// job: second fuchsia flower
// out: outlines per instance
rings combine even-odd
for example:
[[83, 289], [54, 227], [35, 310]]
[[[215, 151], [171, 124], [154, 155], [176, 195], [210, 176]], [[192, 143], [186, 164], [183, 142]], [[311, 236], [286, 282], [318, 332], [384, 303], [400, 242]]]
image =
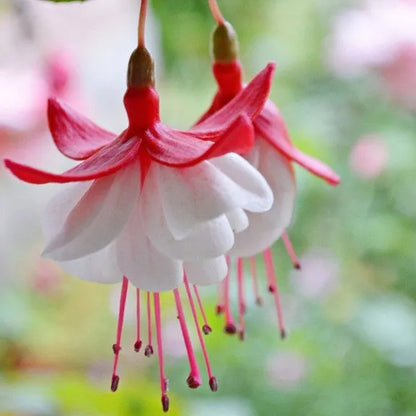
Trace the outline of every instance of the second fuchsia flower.
[[[254, 118], [253, 125], [256, 139], [253, 147], [244, 157], [265, 177], [273, 192], [274, 201], [270, 210], [262, 213], [247, 213], [248, 227], [237, 235], [234, 246], [230, 251], [230, 255], [237, 258], [237, 268], [239, 295], [240, 336], [244, 334], [243, 314], [244, 306], [242, 280], [243, 268], [242, 257], [250, 257], [262, 252], [265, 260], [269, 291], [274, 293], [278, 313], [281, 335], [286, 336], [280, 308], [280, 301], [270, 247], [281, 236], [296, 268], [300, 266], [289, 238], [285, 231], [291, 222], [296, 194], [296, 183], [292, 163], [295, 162], [315, 175], [323, 179], [331, 185], [336, 186], [339, 182], [339, 176], [322, 162], [302, 152], [293, 145], [285, 123], [278, 109], [271, 100], [267, 100], [261, 112]], [[218, 85], [218, 90], [210, 107], [197, 123], [198, 125], [224, 107], [245, 89], [242, 79], [242, 68], [238, 55], [238, 43], [236, 34], [231, 24], [225, 21], [215, 0], [209, 0], [212, 13], [218, 24], [213, 34], [213, 52], [214, 58], [213, 73]], [[230, 313], [229, 302], [229, 284], [227, 275], [221, 295], [219, 310], [225, 312], [226, 331], [233, 333], [237, 331]], [[257, 293], [257, 282], [254, 257], [250, 266], [254, 281], [254, 288]], [[259, 299], [258, 292], [255, 297]]]

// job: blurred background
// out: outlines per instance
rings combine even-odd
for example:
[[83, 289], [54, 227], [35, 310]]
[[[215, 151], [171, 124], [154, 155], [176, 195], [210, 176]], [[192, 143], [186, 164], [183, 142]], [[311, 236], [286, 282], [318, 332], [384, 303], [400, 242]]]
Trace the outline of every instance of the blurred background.
[[[341, 175], [342, 183], [336, 190], [296, 166], [298, 185], [297, 206], [290, 234], [303, 266], [301, 271], [293, 270], [280, 240], [273, 248], [289, 335], [285, 342], [279, 339], [272, 296], [267, 293], [262, 264], [258, 261], [264, 306], [257, 306], [247, 278], [247, 334], [245, 342], [223, 333], [223, 317], [215, 316], [216, 288], [201, 289], [212, 332], [206, 339], [214, 371], [219, 383], [218, 393], [211, 393], [206, 382], [197, 392], [186, 388], [187, 361], [170, 294], [162, 296], [167, 373], [170, 379], [171, 415], [282, 416], [302, 415], [315, 416], [416, 416], [416, 241], [415, 230], [416, 208], [416, 2], [412, 0], [307, 0], [219, 0], [224, 14], [238, 32], [247, 81], [271, 59], [278, 64], [271, 96], [285, 117], [295, 145], [331, 165]], [[35, 187], [19, 182], [0, 166], [0, 416], [124, 416], [161, 414], [156, 360], [133, 352], [135, 338], [134, 299], [129, 299], [119, 373], [122, 379], [116, 394], [109, 392], [119, 286], [94, 285], [63, 274], [55, 264], [39, 257], [42, 248], [41, 211], [56, 188], [51, 185]], [[120, 132], [127, 123], [122, 103], [128, 57], [135, 46], [138, 0], [90, 0], [84, 3], [55, 4], [40, 0], [3, 0], [0, 4], [0, 155], [57, 171], [73, 165], [58, 154], [47, 131], [45, 109], [47, 96], [58, 96], [107, 129]], [[204, 0], [152, 1], [148, 29], [148, 42], [156, 61], [162, 118], [175, 127], [188, 128], [207, 107], [216, 89], [210, 70], [209, 38], [214, 23]]]

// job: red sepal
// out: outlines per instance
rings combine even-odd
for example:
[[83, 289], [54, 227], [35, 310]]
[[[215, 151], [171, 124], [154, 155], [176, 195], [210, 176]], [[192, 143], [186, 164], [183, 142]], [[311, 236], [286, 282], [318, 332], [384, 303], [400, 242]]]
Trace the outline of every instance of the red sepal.
[[105, 130], [74, 110], [69, 106], [54, 99], [50, 98], [48, 101], [48, 118], [49, 128], [55, 143], [59, 151], [68, 157], [77, 160], [83, 160], [89, 157], [102, 147], [108, 144], [117, 137], [115, 134]]
[[246, 114], [252, 121], [259, 114], [265, 103], [270, 90], [273, 76], [275, 68], [275, 64], [269, 63], [253, 80], [226, 105], [218, 111], [197, 125], [191, 128], [190, 132], [198, 133], [198, 137], [209, 140], [214, 134], [228, 127], [231, 120], [235, 120], [235, 116]]
[[141, 139], [134, 137], [126, 140], [124, 131], [121, 136], [109, 144], [103, 147], [92, 156], [77, 166], [61, 174], [54, 174], [11, 161], [7, 159], [5, 161], [5, 166], [10, 169], [13, 174], [20, 179], [26, 182], [35, 184], [56, 183], [61, 183], [92, 180], [112, 174], [125, 166], [137, 156], [141, 143]]
[[278, 151], [286, 157], [302, 166], [313, 174], [325, 180], [330, 184], [334, 186], [338, 185], [340, 181], [339, 176], [328, 166], [319, 160], [301, 152], [291, 143], [284, 120], [275, 105], [269, 99], [263, 110], [253, 123], [257, 134], [266, 140]]
[[213, 142], [199, 139], [197, 134], [174, 130], [160, 123], [156, 124], [152, 129], [147, 131], [144, 143], [147, 152], [152, 159], [161, 164], [174, 167], [188, 167], [210, 158], [221, 156], [229, 152], [244, 153], [250, 150], [254, 143], [254, 131], [251, 120], [244, 113], [236, 119], [225, 131], [212, 136]]

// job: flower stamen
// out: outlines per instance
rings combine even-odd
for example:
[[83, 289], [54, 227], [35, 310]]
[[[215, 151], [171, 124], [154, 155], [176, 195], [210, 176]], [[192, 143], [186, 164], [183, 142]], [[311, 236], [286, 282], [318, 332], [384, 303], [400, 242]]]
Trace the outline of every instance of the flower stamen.
[[292, 262], [294, 268], [299, 270], [300, 268], [301, 270], [301, 265], [298, 259], [292, 243], [287, 233], [283, 231], [282, 235], [282, 239], [285, 246], [287, 252]]
[[202, 383], [199, 369], [193, 349], [184, 314], [179, 292], [177, 288], [173, 290], [178, 316], [179, 321], [185, 346], [187, 352], [190, 368], [190, 373], [187, 379], [187, 383], [190, 388], [198, 388]]
[[243, 258], [238, 258], [236, 263], [237, 271], [237, 280], [238, 300], [239, 322], [239, 327], [238, 331], [240, 340], [244, 341], [245, 333], [245, 325], [244, 321], [245, 305], [244, 292], [243, 269]]
[[124, 319], [125, 308], [128, 286], [128, 280], [125, 276], [123, 278], [122, 286], [120, 296], [119, 310], [117, 326], [116, 343], [112, 347], [113, 351], [115, 355], [114, 360], [112, 377], [111, 382], [111, 389], [114, 393], [117, 390], [120, 378], [117, 374], [117, 370], [119, 355], [121, 348], [121, 338]]
[[168, 390], [168, 380], [165, 376], [164, 369], [163, 350], [162, 341], [161, 320], [161, 316], [160, 299], [159, 293], [153, 293], [154, 306], [155, 320], [156, 331], [157, 345], [157, 349], [159, 365], [160, 386], [161, 390], [161, 399], [163, 411], [166, 412], [169, 410], [169, 398], [167, 394]]
[[256, 262], [256, 258], [257, 257], [253, 256], [249, 258], [250, 268], [252, 280], [253, 290], [255, 296], [255, 300], [257, 305], [260, 306], [263, 304], [263, 300], [259, 292], [258, 280]]
[[134, 345], [134, 348], [135, 352], [139, 352], [141, 348], [142, 344], [141, 335], [141, 306], [140, 297], [141, 297], [140, 293], [140, 289], [136, 288], [136, 308], [137, 336], [136, 341]]
[[229, 258], [227, 258], [228, 268], [227, 274], [224, 280], [224, 309], [225, 321], [225, 325], [224, 329], [227, 334], [236, 334], [237, 330], [236, 326], [235, 326], [231, 311], [230, 302], [230, 275]]
[[224, 280], [218, 284], [217, 291], [217, 298], [216, 313], [217, 315], [221, 315], [224, 311], [224, 294], [225, 288], [224, 290], [225, 282]]
[[195, 305], [186, 275], [184, 277], [184, 282], [188, 299], [191, 309], [198, 336], [203, 354], [207, 372], [209, 380], [209, 384], [212, 391], [217, 391], [218, 387], [216, 378], [213, 376], [208, 355], [205, 344], [201, 329], [199, 324], [197, 315]]
[[202, 330], [205, 335], [207, 335], [212, 332], [212, 329], [208, 323], [204, 308], [201, 300], [197, 286], [194, 283], [193, 287], [194, 291], [202, 318], [203, 318], [204, 324], [202, 327]]
[[145, 352], [144, 353], [146, 357], [151, 357], [154, 353], [154, 352], [152, 344], [152, 325], [151, 318], [152, 320], [151, 313], [151, 305], [150, 292], [147, 292], [147, 296], [146, 300], [147, 306], [147, 312], [148, 332], [148, 343], [145, 348]]
[[286, 332], [283, 317], [282, 309], [281, 304], [280, 295], [277, 282], [277, 276], [275, 272], [271, 250], [270, 247], [263, 252], [264, 260], [266, 268], [267, 279], [269, 287], [269, 291], [273, 294], [274, 298], [277, 315], [280, 334], [283, 340], [286, 336]]

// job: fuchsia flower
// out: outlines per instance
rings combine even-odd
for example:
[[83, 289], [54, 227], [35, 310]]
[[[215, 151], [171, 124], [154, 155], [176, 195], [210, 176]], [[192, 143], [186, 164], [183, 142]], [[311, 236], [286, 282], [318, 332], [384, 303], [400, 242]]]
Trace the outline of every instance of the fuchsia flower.
[[[153, 61], [144, 46], [144, 24], [147, 1], [143, 0], [141, 8], [138, 47], [130, 58], [124, 102], [129, 122], [128, 128], [117, 136], [99, 127], [64, 104], [50, 98], [48, 105], [48, 118], [51, 134], [58, 149], [69, 158], [83, 162], [61, 174], [50, 173], [8, 160], [4, 164], [21, 180], [34, 184], [57, 183], [76, 183], [51, 200], [45, 218], [45, 231], [48, 242], [44, 254], [60, 263], [63, 268], [83, 279], [107, 283], [122, 282], [116, 342], [113, 347], [115, 358], [111, 387], [114, 392], [120, 383], [117, 372], [128, 280], [137, 288], [137, 339], [134, 347], [138, 352], [143, 344], [140, 333], [141, 291], [146, 291], [148, 338], [145, 355], [153, 355], [151, 291], [153, 295], [154, 314], [159, 360], [163, 409], [168, 410], [167, 381], [164, 374], [159, 291], [173, 290], [180, 324], [190, 362], [191, 372], [187, 380], [190, 387], [195, 388], [202, 384], [184, 316], [178, 286], [184, 281], [205, 360], [211, 389], [216, 391], [217, 385], [210, 368], [189, 284], [208, 284], [222, 280], [228, 271], [224, 255], [233, 247], [235, 234], [248, 226], [246, 212], [262, 212], [270, 209], [273, 201], [272, 193], [265, 179], [245, 160], [235, 153], [246, 153], [253, 145], [254, 135], [251, 121], [261, 110], [269, 92], [274, 65], [270, 64], [243, 90], [221, 110], [188, 131], [175, 130], [162, 123], [159, 117], [159, 98], [154, 86]], [[203, 313], [198, 291], [194, 285], [197, 303]], [[207, 333], [211, 330], [205, 319], [203, 331]]]
[[[265, 259], [269, 290], [274, 293], [280, 321], [280, 329], [283, 337], [285, 332], [281, 318], [280, 303], [271, 253], [269, 247], [282, 236], [283, 240], [295, 266], [300, 267], [288, 236], [285, 232], [291, 221], [296, 193], [296, 184], [292, 162], [296, 163], [335, 187], [339, 182], [339, 177], [324, 163], [302, 152], [294, 146], [290, 138], [284, 121], [278, 109], [271, 100], [267, 100], [261, 112], [253, 121], [256, 140], [252, 149], [245, 154], [246, 159], [265, 177], [273, 192], [274, 200], [271, 210], [261, 213], [247, 213], [248, 227], [236, 235], [235, 243], [229, 254], [237, 258], [237, 270], [238, 280], [242, 285], [242, 257], [250, 257], [263, 252]], [[207, 118], [219, 111], [245, 89], [242, 80], [242, 68], [238, 58], [238, 45], [234, 29], [222, 16], [215, 0], [209, 0], [212, 13], [218, 24], [213, 35], [213, 52], [214, 56], [213, 73], [218, 85], [218, 90], [209, 109], [200, 119], [197, 124], [204, 123]], [[236, 329], [229, 311], [228, 300], [228, 276], [224, 284], [224, 298], [221, 302], [220, 311], [225, 305], [226, 331], [234, 333]], [[239, 287], [240, 333], [244, 331], [242, 314], [244, 307], [242, 287]], [[251, 258], [251, 269], [255, 274], [255, 261]], [[255, 281], [254, 288], [258, 287]]]

